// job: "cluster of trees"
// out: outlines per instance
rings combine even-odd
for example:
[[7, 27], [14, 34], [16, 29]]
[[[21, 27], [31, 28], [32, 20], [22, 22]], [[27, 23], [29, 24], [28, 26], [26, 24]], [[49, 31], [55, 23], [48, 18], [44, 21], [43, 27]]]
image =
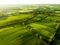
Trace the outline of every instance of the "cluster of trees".
[[38, 7], [37, 9], [32, 12], [39, 14], [37, 13], [42, 14], [46, 14], [51, 15], [55, 15], [55, 9], [54, 9], [47, 7]]

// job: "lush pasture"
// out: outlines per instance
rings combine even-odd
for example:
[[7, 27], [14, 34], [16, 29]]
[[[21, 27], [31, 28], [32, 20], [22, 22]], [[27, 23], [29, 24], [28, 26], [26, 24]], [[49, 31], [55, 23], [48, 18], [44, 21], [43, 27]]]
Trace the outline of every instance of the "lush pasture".
[[[60, 45], [60, 14], [55, 12], [60, 9], [58, 8], [55, 9], [55, 7], [53, 8], [46, 7], [40, 8], [40, 7], [37, 9], [29, 9], [33, 12], [31, 12], [27, 9], [25, 9], [19, 10], [21, 9], [17, 10], [13, 10], [11, 11], [10, 9], [10, 13], [8, 10], [7, 13], [3, 13], [2, 17], [1, 15], [0, 18], [0, 45]], [[13, 14], [11, 13], [14, 12]], [[8, 16], [7, 14], [8, 12]], [[53, 9], [55, 10], [52, 10]], [[25, 11], [26, 10], [28, 11]], [[22, 12], [24, 13], [21, 13]]]

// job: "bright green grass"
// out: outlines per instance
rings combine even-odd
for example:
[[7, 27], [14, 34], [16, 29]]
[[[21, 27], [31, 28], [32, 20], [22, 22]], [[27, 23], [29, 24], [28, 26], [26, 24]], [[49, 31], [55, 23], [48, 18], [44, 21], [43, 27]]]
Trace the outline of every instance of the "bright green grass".
[[15, 23], [14, 21], [23, 21], [28, 20], [28, 19], [33, 17], [33, 15], [31, 14], [27, 15], [26, 13], [25, 15], [13, 16], [9, 16], [7, 19], [0, 21], [0, 26], [3, 26], [7, 24], [12, 23], [14, 22]]
[[[19, 35], [21, 35], [27, 32], [27, 28], [26, 30], [24, 26], [18, 26], [16, 27], [9, 27], [1, 29], [0, 30], [3, 30], [1, 31], [0, 32], [0, 44], [3, 45], [8, 45], [9, 44], [10, 45], [10, 41], [12, 43], [11, 41], [16, 39], [17, 40], [19, 41], [18, 38], [19, 40]], [[17, 44], [19, 42], [16, 41]], [[15, 44], [16, 43], [13, 44], [13, 45]], [[14, 42], [15, 42], [15, 41], [14, 40]], [[11, 45], [12, 45], [12, 44], [11, 44]]]
[[32, 26], [31, 27], [34, 31], [40, 35], [42, 35], [44, 38], [44, 36], [50, 39], [51, 37], [51, 40], [54, 36], [56, 30], [54, 28], [48, 27], [48, 26], [36, 23], [32, 23], [28, 26]]

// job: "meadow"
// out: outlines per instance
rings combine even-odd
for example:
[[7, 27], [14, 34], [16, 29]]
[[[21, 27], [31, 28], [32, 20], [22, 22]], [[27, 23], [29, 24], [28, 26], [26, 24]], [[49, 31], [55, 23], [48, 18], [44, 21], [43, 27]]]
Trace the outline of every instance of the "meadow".
[[19, 7], [15, 7], [7, 9], [8, 8], [1, 10], [0, 11], [0, 45], [60, 45], [60, 6], [58, 5], [51, 5], [45, 6], [47, 5], [43, 6], [38, 5], [40, 6], [33, 6], [29, 5], [31, 6], [27, 6], [23, 7], [25, 6]]

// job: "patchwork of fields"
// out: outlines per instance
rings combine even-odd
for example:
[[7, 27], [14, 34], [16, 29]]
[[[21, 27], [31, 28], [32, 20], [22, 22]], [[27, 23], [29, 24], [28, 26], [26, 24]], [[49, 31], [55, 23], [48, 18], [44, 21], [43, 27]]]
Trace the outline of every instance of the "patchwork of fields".
[[0, 13], [0, 45], [60, 45], [60, 6], [52, 6], [48, 5], [50, 6], [39, 6], [35, 8], [36, 7], [32, 6], [31, 7], [30, 9], [27, 5], [26, 7], [21, 9], [22, 8], [18, 8], [20, 7], [13, 9], [15, 8], [1, 10]]

